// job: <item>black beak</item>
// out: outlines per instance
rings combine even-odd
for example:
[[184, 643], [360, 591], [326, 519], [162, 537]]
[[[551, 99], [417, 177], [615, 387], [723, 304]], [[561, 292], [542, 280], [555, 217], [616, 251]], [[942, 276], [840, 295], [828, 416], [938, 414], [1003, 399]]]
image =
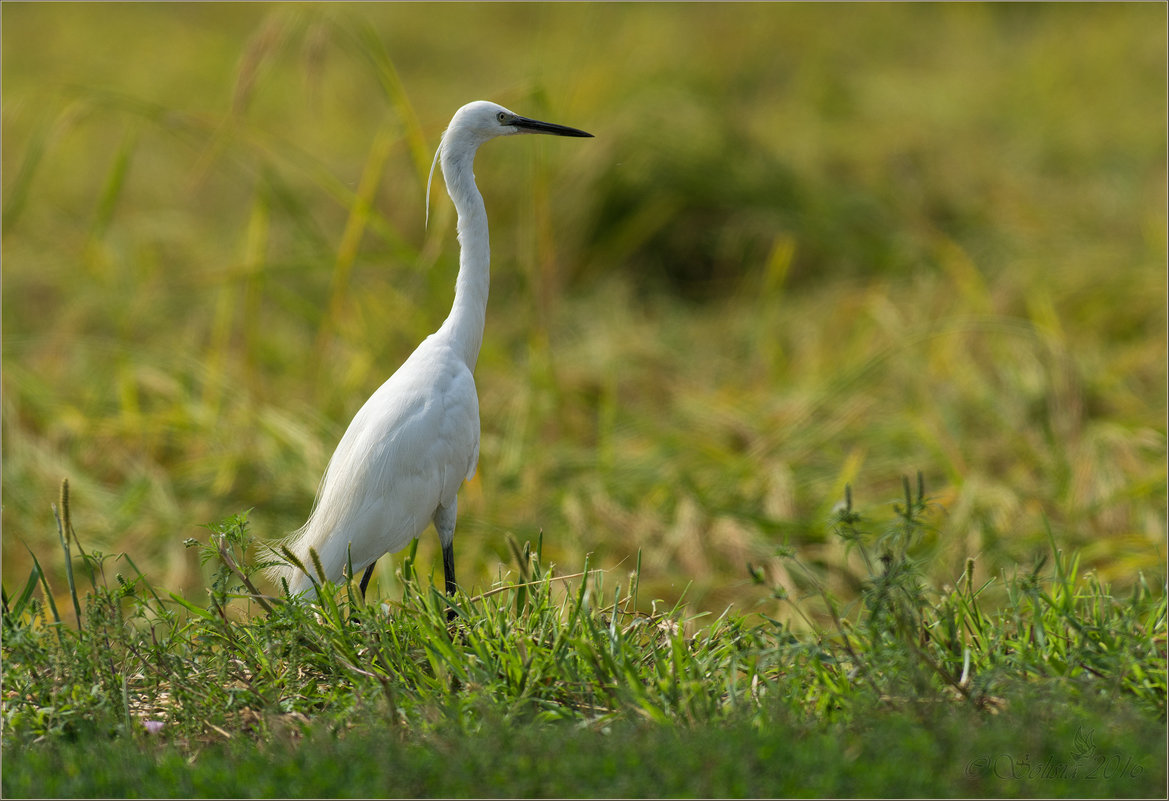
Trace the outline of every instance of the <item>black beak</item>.
[[593, 138], [592, 134], [570, 127], [517, 116], [509, 123], [524, 132], [547, 134], [560, 136]]

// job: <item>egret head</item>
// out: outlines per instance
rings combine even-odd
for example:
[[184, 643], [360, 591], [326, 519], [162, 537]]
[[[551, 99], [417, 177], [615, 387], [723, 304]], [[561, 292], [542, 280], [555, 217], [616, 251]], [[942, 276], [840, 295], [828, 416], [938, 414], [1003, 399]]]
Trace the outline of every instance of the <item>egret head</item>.
[[455, 172], [459, 172], [459, 165], [469, 173], [471, 160], [479, 146], [493, 138], [518, 134], [543, 134], [573, 137], [593, 137], [589, 133], [573, 128], [523, 117], [497, 104], [487, 101], [473, 101], [460, 108], [455, 114], [443, 135], [433, 161], [427, 183], [427, 220], [429, 215], [430, 188], [435, 166], [441, 162], [449, 180], [448, 167]]
[[592, 137], [589, 133], [573, 128], [523, 117], [497, 104], [487, 101], [474, 101], [463, 106], [456, 112], [444, 137], [444, 143], [447, 138], [465, 138], [477, 145], [495, 137], [527, 133], [535, 133], [575, 137]]

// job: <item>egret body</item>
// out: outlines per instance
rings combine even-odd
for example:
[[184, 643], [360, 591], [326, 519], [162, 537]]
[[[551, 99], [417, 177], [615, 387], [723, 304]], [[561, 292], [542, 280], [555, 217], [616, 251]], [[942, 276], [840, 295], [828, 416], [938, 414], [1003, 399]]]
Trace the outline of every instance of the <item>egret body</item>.
[[[365, 570], [360, 586], [363, 596], [377, 558], [403, 548], [433, 521], [442, 547], [446, 592], [453, 593], [456, 587], [453, 550], [458, 488], [477, 471], [480, 437], [479, 407], [473, 373], [482, 342], [488, 296], [490, 251], [486, 210], [472, 171], [477, 148], [494, 137], [528, 133], [590, 138], [581, 130], [525, 118], [488, 101], [476, 101], [459, 108], [443, 135], [435, 157], [457, 212], [460, 262], [451, 312], [439, 329], [424, 340], [391, 377], [377, 389], [356, 414], [331, 457], [307, 523], [290, 537], [288, 548], [318, 580], [340, 581], [350, 560], [355, 571]], [[296, 595], [313, 589], [309, 576], [291, 564], [272, 569], [273, 579], [287, 581], [289, 594]], [[325, 576], [317, 575], [309, 551], [317, 552]]]

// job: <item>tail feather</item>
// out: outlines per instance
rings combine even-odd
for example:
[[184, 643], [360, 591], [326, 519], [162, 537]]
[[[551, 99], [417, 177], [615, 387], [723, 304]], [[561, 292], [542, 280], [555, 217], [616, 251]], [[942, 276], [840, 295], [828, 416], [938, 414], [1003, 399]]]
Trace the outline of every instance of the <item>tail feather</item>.
[[[335, 453], [327, 467], [308, 519], [302, 527], [277, 544], [276, 548], [282, 563], [267, 570], [269, 577], [281, 587], [286, 580], [290, 596], [297, 596], [306, 593], [315, 594], [309, 572], [318, 583], [324, 580], [339, 582], [347, 563], [348, 543], [333, 535], [337, 530], [347, 528], [354, 500], [351, 495], [341, 491], [333, 478], [334, 464], [338, 457]], [[292, 563], [282, 554], [285, 548], [295, 556], [301, 566]], [[311, 551], [315, 551], [325, 575], [319, 575]], [[340, 454], [346, 443], [344, 439], [338, 449]]]
[[[314, 593], [312, 578], [319, 582], [325, 580], [340, 581], [345, 564], [332, 551], [336, 550], [337, 540], [330, 541], [328, 534], [332, 531], [315, 509], [305, 525], [276, 546], [281, 563], [268, 569], [267, 574], [280, 588], [287, 581], [289, 595], [294, 597], [307, 592]], [[319, 574], [312, 554], [314, 550], [325, 573], [323, 577]], [[299, 562], [299, 566], [290, 561], [283, 553], [286, 548]]]

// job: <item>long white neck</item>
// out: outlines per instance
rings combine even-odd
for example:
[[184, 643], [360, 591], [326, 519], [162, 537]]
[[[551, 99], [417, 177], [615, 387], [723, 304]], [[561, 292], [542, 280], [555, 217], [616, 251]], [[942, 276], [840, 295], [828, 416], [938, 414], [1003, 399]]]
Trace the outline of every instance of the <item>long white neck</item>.
[[460, 244], [460, 265], [452, 310], [438, 333], [448, 338], [463, 358], [470, 369], [474, 369], [483, 339], [490, 278], [489, 270], [490, 258], [488, 223], [483, 199], [476, 186], [473, 173], [474, 147], [444, 147], [441, 156], [442, 170], [448, 192], [456, 208], [458, 240]]

